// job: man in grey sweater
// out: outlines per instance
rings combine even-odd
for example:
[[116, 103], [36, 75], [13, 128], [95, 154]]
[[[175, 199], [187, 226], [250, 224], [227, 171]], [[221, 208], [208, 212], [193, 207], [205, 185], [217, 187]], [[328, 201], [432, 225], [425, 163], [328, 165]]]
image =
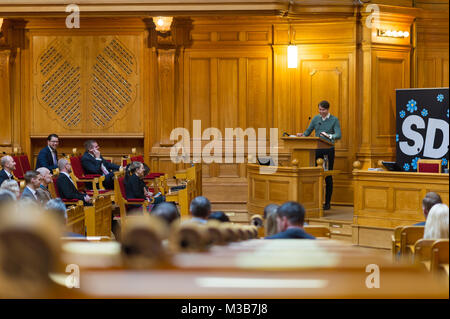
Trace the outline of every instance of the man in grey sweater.
[[[338, 118], [329, 113], [329, 108], [330, 106], [328, 101], [321, 101], [318, 105], [319, 115], [316, 115], [311, 121], [309, 126], [304, 133], [298, 133], [297, 136], [309, 136], [314, 129], [315, 132], [315, 136], [324, 138], [333, 143], [341, 138], [341, 133], [340, 124]], [[316, 160], [319, 158], [323, 158], [326, 154], [328, 158], [328, 169], [333, 170], [335, 151], [334, 146], [328, 149], [320, 149], [316, 150]], [[322, 208], [329, 211], [333, 188], [333, 181], [332, 176], [328, 176], [325, 178], [326, 186], [325, 204]]]

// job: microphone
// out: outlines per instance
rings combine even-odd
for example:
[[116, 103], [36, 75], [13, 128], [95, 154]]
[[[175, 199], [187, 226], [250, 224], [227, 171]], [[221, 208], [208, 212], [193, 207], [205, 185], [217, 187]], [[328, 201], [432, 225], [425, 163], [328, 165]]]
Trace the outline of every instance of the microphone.
[[283, 136], [288, 136], [290, 135], [286, 132], [284, 132], [282, 136], [285, 137]]

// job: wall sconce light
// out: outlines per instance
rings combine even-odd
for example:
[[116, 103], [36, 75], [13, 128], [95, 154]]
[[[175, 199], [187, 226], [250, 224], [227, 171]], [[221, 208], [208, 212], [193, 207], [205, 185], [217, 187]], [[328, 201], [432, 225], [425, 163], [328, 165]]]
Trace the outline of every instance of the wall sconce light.
[[389, 30], [385, 30], [377, 29], [377, 35], [381, 37], [385, 37], [402, 38], [406, 38], [410, 35], [408, 31], [401, 31]]
[[287, 52], [288, 64], [288, 68], [297, 68], [298, 62], [298, 49], [296, 45], [289, 45], [288, 48]]
[[153, 21], [156, 27], [156, 31], [162, 32], [163, 33], [170, 31], [170, 28], [172, 23], [173, 17], [153, 17]]

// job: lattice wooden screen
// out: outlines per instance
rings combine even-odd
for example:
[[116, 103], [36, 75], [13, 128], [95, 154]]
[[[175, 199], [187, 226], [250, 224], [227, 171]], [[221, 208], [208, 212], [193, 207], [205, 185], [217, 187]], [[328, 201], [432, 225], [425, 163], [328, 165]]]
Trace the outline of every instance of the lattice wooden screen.
[[[68, 37], [64, 36], [48, 37], [41, 36], [34, 38], [33, 47], [38, 54], [34, 60], [33, 83], [38, 103], [34, 103], [33, 124], [34, 132], [49, 131], [59, 125], [59, 131], [64, 130], [83, 133], [94, 132], [117, 133], [121, 132], [132, 133], [142, 131], [139, 90], [139, 81], [140, 77], [138, 65], [140, 59], [141, 49], [138, 41], [131, 36], [121, 36], [121, 38], [114, 36], [102, 36]], [[37, 38], [44, 40], [39, 42]]]

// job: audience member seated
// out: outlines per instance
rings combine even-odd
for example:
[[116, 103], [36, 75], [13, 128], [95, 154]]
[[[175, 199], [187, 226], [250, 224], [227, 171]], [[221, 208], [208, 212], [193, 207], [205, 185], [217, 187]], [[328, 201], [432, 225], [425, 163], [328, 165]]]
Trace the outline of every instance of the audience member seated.
[[2, 167], [2, 170], [0, 170], [0, 185], [6, 180], [10, 180], [14, 179], [13, 174], [14, 169], [15, 171], [16, 165], [16, 164], [14, 160], [11, 156], [7, 155], [1, 158], [0, 163]]
[[169, 225], [176, 220], [180, 218], [180, 214], [176, 206], [173, 202], [165, 202], [157, 205], [151, 212], [152, 215], [157, 216], [161, 218], [166, 221]]
[[120, 166], [114, 164], [107, 161], [102, 157], [100, 152], [100, 148], [97, 142], [93, 140], [87, 140], [84, 145], [86, 150], [81, 159], [81, 163], [84, 171], [87, 174], [93, 174], [104, 175], [105, 179], [103, 182], [105, 189], [114, 189], [114, 172], [119, 170]]
[[[422, 203], [422, 207], [424, 215], [426, 220], [430, 210], [434, 205], [442, 203], [442, 199], [441, 199], [440, 195], [434, 192], [428, 192], [423, 199]], [[414, 224], [414, 226], [425, 226], [426, 221]]]
[[88, 205], [93, 201], [87, 194], [79, 192], [76, 187], [74, 182], [69, 175], [72, 171], [70, 162], [67, 159], [63, 158], [58, 161], [58, 166], [60, 173], [57, 180], [57, 187], [61, 198], [66, 199], [75, 199], [82, 200], [84, 205]]
[[52, 199], [52, 195], [48, 189], [48, 185], [53, 182], [52, 181], [52, 176], [50, 170], [45, 167], [41, 167], [36, 170], [40, 175], [40, 185], [36, 190], [36, 194], [38, 199], [42, 204], [46, 204], [48, 201]]
[[449, 207], [444, 204], [436, 204], [429, 211], [424, 230], [424, 239], [449, 239]]
[[[135, 161], [127, 166], [124, 181], [126, 196], [126, 198], [131, 199], [146, 199], [153, 203], [153, 207], [158, 204], [164, 202], [164, 196], [159, 196], [153, 199], [153, 193], [149, 191], [143, 179], [145, 175], [145, 168], [143, 163]], [[139, 205], [129, 205], [133, 208], [137, 208], [142, 207]]]
[[36, 192], [40, 185], [40, 176], [38, 172], [33, 170], [30, 171], [27, 171], [24, 176], [26, 184], [26, 186], [22, 193], [21, 197], [20, 198], [21, 200], [27, 198], [31, 199], [38, 202], [38, 198]]
[[208, 218], [208, 220], [217, 220], [221, 222], [230, 222], [230, 220], [228, 216], [222, 211], [218, 211], [211, 213]]
[[192, 216], [192, 218], [188, 221], [206, 225], [208, 217], [210, 215], [211, 211], [211, 206], [210, 202], [207, 198], [202, 196], [198, 196], [191, 201], [190, 206], [190, 212]]
[[0, 208], [4, 205], [10, 204], [15, 202], [16, 200], [16, 198], [14, 194], [10, 191], [6, 189], [0, 189]]
[[0, 189], [8, 190], [9, 191], [13, 193], [16, 197], [16, 199], [19, 199], [20, 197], [20, 189], [19, 185], [16, 180], [12, 179], [10, 180], [6, 180], [1, 184]]
[[280, 206], [277, 210], [277, 216], [278, 232], [277, 234], [266, 237], [266, 239], [314, 239], [316, 238], [306, 233], [303, 229], [304, 219], [305, 215], [305, 211], [303, 206], [297, 202], [289, 201]]
[[279, 205], [273, 204], [269, 204], [264, 208], [265, 232], [265, 237], [274, 235], [278, 232], [277, 219], [277, 211], [279, 207]]
[[[67, 217], [68, 219], [66, 204], [65, 206], [64, 202], [59, 198], [55, 199], [51, 199], [47, 202], [44, 209], [54, 215], [59, 222], [63, 225], [67, 225]], [[81, 235], [76, 233], [70, 232], [66, 232], [65, 231], [64, 236], [69, 237], [85, 237]]]
[[57, 152], [57, 148], [59, 144], [59, 139], [58, 135], [54, 134], [50, 134], [47, 138], [47, 146], [41, 149], [38, 155], [36, 163], [36, 169], [44, 167], [51, 171], [57, 168], [58, 159]]

